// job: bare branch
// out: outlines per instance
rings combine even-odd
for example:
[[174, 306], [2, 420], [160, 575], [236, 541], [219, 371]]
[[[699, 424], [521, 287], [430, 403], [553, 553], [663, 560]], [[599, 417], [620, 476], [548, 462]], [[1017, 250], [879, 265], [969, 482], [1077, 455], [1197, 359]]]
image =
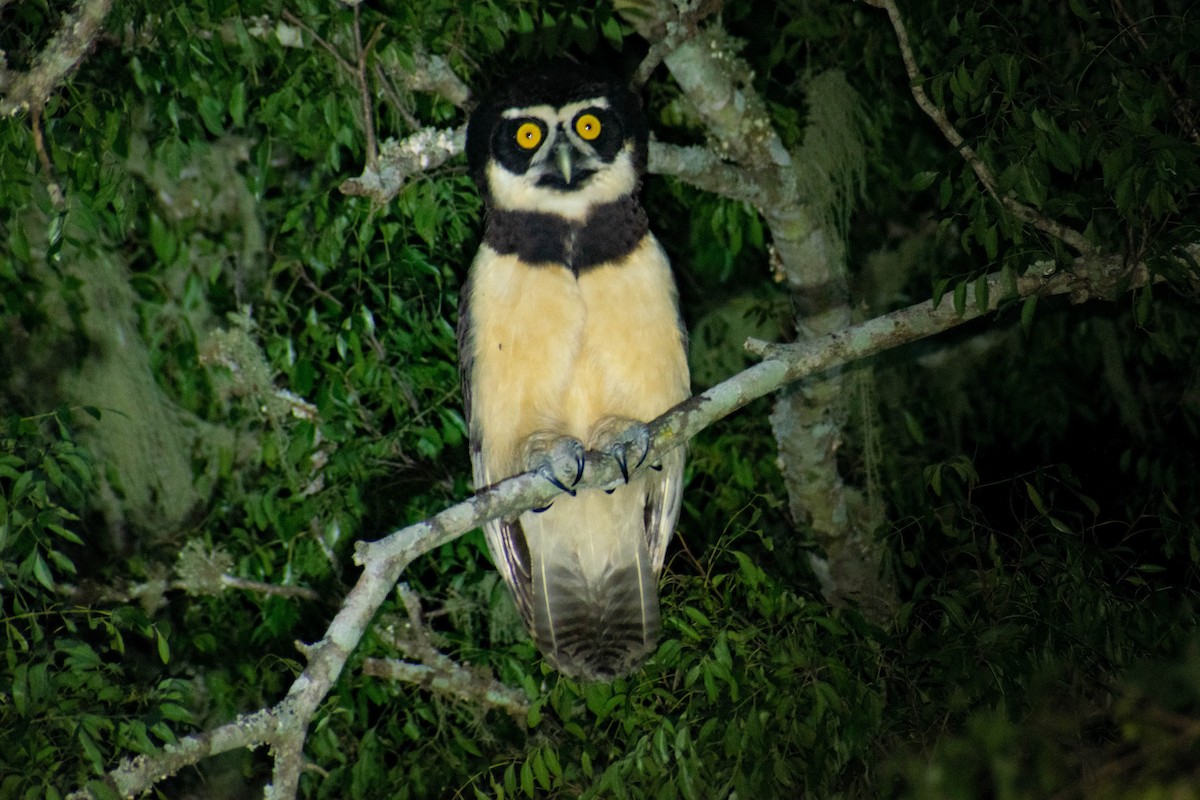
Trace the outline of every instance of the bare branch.
[[416, 684], [435, 693], [449, 696], [468, 704], [501, 710], [520, 722], [527, 720], [530, 707], [529, 701], [522, 692], [500, 683], [485, 672], [480, 674], [463, 667], [442, 654], [439, 665], [415, 663], [391, 659], [365, 659], [362, 666], [363, 675]]
[[[319, 600], [321, 596], [317, 591], [308, 587], [279, 585], [236, 577], [224, 573], [220, 578], [223, 586], [234, 589], [272, 596], [296, 598], [311, 601]], [[187, 589], [183, 585], [177, 582], [172, 584], [172, 588]]]
[[500, 683], [485, 669], [470, 669], [458, 664], [438, 650], [433, 644], [431, 631], [424, 622], [418, 595], [406, 584], [402, 583], [396, 587], [408, 614], [408, 620], [402, 632], [392, 631], [391, 643], [408, 657], [420, 663], [415, 663], [391, 659], [365, 659], [362, 668], [363, 674], [416, 684], [436, 693], [446, 695], [468, 704], [503, 710], [515, 719], [523, 723], [528, 715], [530, 704], [524, 693]]
[[356, 62], [355, 76], [359, 91], [362, 108], [367, 164], [372, 165], [376, 163], [378, 155], [372, 95], [368, 78], [367, 59], [383, 31], [383, 23], [378, 25], [365, 46], [361, 42], [360, 5], [354, 5], [354, 38], [356, 54]]
[[762, 209], [770, 198], [760, 182], [747, 171], [719, 157], [710, 149], [697, 146], [678, 146], [650, 140], [648, 156], [648, 172], [676, 178], [703, 190], [729, 198], [750, 203], [756, 208]]
[[1022, 221], [1062, 241], [1082, 255], [1095, 255], [1099, 251], [1080, 232], [1046, 217], [1031, 207], [1024, 204], [1011, 195], [999, 196], [996, 179], [990, 168], [964, 139], [941, 109], [932, 102], [922, 86], [925, 80], [918, 67], [903, 20], [894, 0], [866, 0], [870, 5], [886, 10], [893, 27], [910, 82], [910, 89], [918, 105], [935, 124], [950, 144], [955, 147], [975, 173], [987, 192], [1007, 211]]

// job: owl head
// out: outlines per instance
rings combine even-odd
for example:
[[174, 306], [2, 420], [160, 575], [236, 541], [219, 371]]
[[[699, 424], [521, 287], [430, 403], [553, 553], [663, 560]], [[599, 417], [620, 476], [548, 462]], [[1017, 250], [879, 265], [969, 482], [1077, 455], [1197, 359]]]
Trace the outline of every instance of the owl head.
[[572, 63], [560, 62], [526, 74], [517, 73], [487, 96], [472, 113], [468, 126], [466, 148], [471, 173], [488, 206], [501, 210], [549, 213], [578, 220], [586, 216], [590, 208], [636, 193], [646, 160], [647, 125], [638, 96], [619, 80]]

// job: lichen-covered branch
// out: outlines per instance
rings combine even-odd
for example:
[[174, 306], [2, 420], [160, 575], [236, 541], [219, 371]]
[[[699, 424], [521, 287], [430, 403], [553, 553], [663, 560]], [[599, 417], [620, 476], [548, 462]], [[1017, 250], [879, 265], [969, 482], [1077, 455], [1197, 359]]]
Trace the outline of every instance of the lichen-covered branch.
[[[776, 130], [764, 99], [756, 92], [752, 68], [738, 54], [739, 44], [717, 23], [695, 31], [686, 10], [668, 0], [649, 0], [630, 4], [640, 16], [622, 12], [652, 44], [652, 50], [672, 39], [672, 31], [688, 33], [662, 60], [703, 123], [710, 140], [707, 147], [652, 151], [652, 165], [700, 188], [752, 203], [770, 230], [771, 265], [776, 279], [789, 287], [797, 313], [795, 323], [802, 336], [815, 337], [845, 328], [853, 319], [846, 278], [844, 236], [851, 206], [861, 187], [866, 157], [858, 95], [838, 71], [826, 72], [809, 78], [806, 89], [807, 120], [801, 145], [789, 150]], [[879, 523], [858, 488], [843, 481], [838, 456], [844, 442], [849, 398], [843, 376], [834, 369], [778, 397], [770, 417], [794, 522], [808, 530], [821, 549], [811, 555], [825, 597], [836, 605], [854, 601], [876, 620], [888, 617], [893, 591], [880, 584], [870, 533]]]
[[419, 598], [415, 592], [402, 582], [396, 589], [409, 617], [402, 630], [389, 630], [391, 644], [415, 662], [392, 659], [365, 659], [362, 666], [363, 674], [420, 685], [433, 692], [473, 705], [502, 710], [523, 724], [527, 718], [531, 703], [524, 692], [507, 686], [496, 680], [488, 669], [463, 667], [439, 651], [434, 645], [431, 632], [424, 621]]
[[113, 0], [80, 0], [73, 10], [64, 17], [57, 32], [35, 59], [29, 71], [18, 73], [5, 71], [0, 85], [6, 88], [0, 100], [0, 117], [11, 117], [23, 111], [42, 108], [49, 97], [69, 74], [78, 66], [92, 46], [111, 7]]
[[712, 150], [706, 147], [673, 145], [651, 140], [648, 152], [648, 171], [654, 174], [676, 178], [699, 189], [732, 199], [750, 203], [756, 208], [762, 208], [769, 198], [766, 190], [757, 179], [746, 170], [721, 158]]
[[379, 203], [387, 203], [400, 193], [410, 179], [441, 166], [462, 152], [465, 145], [465, 126], [456, 129], [424, 128], [401, 140], [389, 138], [381, 143], [379, 156], [374, 164], [367, 164], [360, 176], [343, 181], [338, 189], [344, 194], [369, 197]]
[[[536, 473], [527, 473], [500, 482], [430, 518], [393, 532], [378, 541], [358, 543], [354, 559], [364, 570], [320, 642], [302, 648], [309, 662], [281, 703], [208, 732], [187, 737], [154, 755], [128, 759], [107, 775], [108, 783], [123, 796], [137, 795], [169, 775], [208, 756], [242, 747], [272, 746], [277, 761], [273, 780], [266, 793], [267, 800], [291, 800], [297, 789], [307, 728], [376, 614], [409, 564], [416, 558], [491, 520], [547, 505], [560, 492]], [[1075, 303], [1095, 297], [1106, 298], [1148, 284], [1152, 275], [1145, 264], [1125, 265], [1120, 259], [1079, 258], [1070, 270], [1012, 278], [997, 273], [987, 277], [987, 306], [969, 305], [959, 313], [950, 302], [927, 301], [833, 333], [795, 344], [748, 343], [763, 361], [679, 405], [649, 424], [653, 444], [640, 470], [650, 469], [660, 456], [743, 406], [794, 381], [941, 332], [996, 310], [1003, 301], [1024, 297], [1068, 294]], [[579, 488], [608, 488], [622, 480], [616, 461], [590, 453]], [[410, 673], [424, 681], [445, 678], [437, 687], [452, 690], [455, 684], [447, 675], [418, 671]], [[1186, 248], [1189, 260], [1200, 259], [1200, 243]], [[95, 797], [86, 788], [69, 796], [73, 800]]]

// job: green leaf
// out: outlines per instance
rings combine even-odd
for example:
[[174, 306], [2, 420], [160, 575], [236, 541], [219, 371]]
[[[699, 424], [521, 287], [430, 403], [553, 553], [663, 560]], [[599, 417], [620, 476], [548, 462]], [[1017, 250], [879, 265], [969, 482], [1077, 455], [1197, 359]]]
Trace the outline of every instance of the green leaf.
[[942, 495], [942, 464], [938, 464], [930, 465], [925, 468], [925, 479], [926, 483], [934, 494], [936, 496], [940, 498]]
[[210, 95], [202, 98], [198, 104], [198, 111], [205, 126], [212, 135], [219, 136], [224, 135], [224, 105], [215, 97]]
[[89, 761], [94, 772], [99, 774], [103, 774], [105, 760], [99, 748], [90, 736], [84, 730], [77, 730], [76, 740], [78, 744], [82, 749], [85, 757]]
[[[22, 226], [18, 225], [12, 228], [9, 234], [9, 245], [14, 261], [28, 265], [33, 259], [29, 242]], [[5, 264], [5, 277], [16, 280], [17, 272], [7, 266], [7, 259], [2, 259], [0, 264]]]
[[235, 126], [240, 128], [245, 126], [246, 99], [246, 86], [244, 82], [240, 81], [234, 85], [231, 93], [229, 103], [229, 112]]
[[1027, 496], [1039, 513], [1044, 515], [1048, 512], [1041, 496], [1037, 489], [1030, 482], [1024, 481]]
[[1139, 290], [1137, 301], [1135, 308], [1135, 318], [1139, 326], [1146, 326], [1150, 318], [1152, 307], [1152, 292], [1149, 287], [1145, 287]]
[[1003, 291], [1002, 296], [1007, 299], [1015, 298], [1019, 292], [1016, 275], [1010, 265], [1006, 264], [1001, 269], [1001, 284]]
[[606, 40], [618, 50], [622, 47], [624, 37], [621, 28], [620, 24], [615, 17], [611, 16], [602, 23], [601, 31]]
[[540, 749], [533, 754], [532, 760], [532, 767], [535, 779], [542, 789], [549, 789], [551, 785], [551, 780], [549, 771], [545, 763], [542, 751]]
[[520, 774], [520, 785], [522, 790], [527, 797], [533, 797], [535, 789], [534, 784], [534, 775], [530, 764], [528, 760], [521, 764]]
[[997, 57], [999, 65], [997, 72], [1005, 93], [1011, 97], [1016, 93], [1020, 86], [1020, 62], [1014, 54], [1002, 54]]
[[55, 591], [55, 585], [53, 577], [47, 564], [40, 553], [33, 553], [33, 575], [42, 586], [48, 590]]
[[170, 659], [170, 650], [168, 638], [161, 633], [156, 627], [154, 631], [158, 655], [163, 664], [169, 663]]
[[[990, 304], [989, 289], [989, 283], [986, 277], [981, 277], [974, 282], [974, 292], [975, 306], [980, 313], [987, 313]], [[994, 225], [990, 230], [995, 231]]]
[[28, 665], [23, 663], [18, 663], [13, 670], [11, 686], [9, 690], [12, 703], [18, 714], [23, 717], [27, 714], [29, 706]]
[[919, 446], [923, 446], [925, 442], [925, 437], [921, 428], [920, 424], [912, 414], [905, 410], [903, 413], [906, 426], [909, 434], [912, 438]]
[[939, 208], [944, 209], [948, 207], [953, 196], [953, 183], [949, 176], [943, 179], [939, 188]]
[[1066, 524], [1056, 517], [1048, 514], [1047, 519], [1053, 527], [1061, 533], [1068, 534], [1072, 533], [1072, 531]]
[[60, 525], [55, 523], [47, 523], [46, 529], [74, 544], [80, 545], [84, 544], [83, 540], [76, 534]]
[[178, 250], [178, 243], [173, 231], [167, 227], [160, 216], [156, 213], [150, 215], [150, 243], [156, 258], [160, 265], [167, 266], [174, 263]]
[[542, 752], [548, 769], [557, 778], [562, 778], [563, 774], [563, 770], [557, 754], [556, 750], [549, 747]]
[[956, 313], [960, 318], [965, 316], [966, 307], [967, 285], [967, 281], [961, 281], [954, 287], [953, 298], [953, 305]]
[[932, 304], [934, 309], [939, 307], [944, 295], [946, 287], [950, 284], [950, 280], [946, 278], [940, 278], [933, 281], [931, 296]]
[[1034, 317], [1038, 299], [1037, 295], [1029, 295], [1024, 301], [1022, 305], [1020, 325], [1023, 331], [1027, 336], [1030, 332]]
[[914, 191], [921, 191], [931, 186], [937, 179], [939, 173], [935, 171], [924, 171], [919, 173], [910, 179], [908, 188]]

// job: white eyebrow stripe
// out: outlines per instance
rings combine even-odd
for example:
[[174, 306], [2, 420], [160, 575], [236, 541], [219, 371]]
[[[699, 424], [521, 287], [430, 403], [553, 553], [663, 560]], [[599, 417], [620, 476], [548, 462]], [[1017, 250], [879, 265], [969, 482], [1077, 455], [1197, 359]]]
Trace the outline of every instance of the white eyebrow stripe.
[[507, 109], [502, 112], [501, 117], [507, 119], [514, 119], [524, 117], [534, 117], [549, 122], [557, 119], [557, 109], [547, 104], [543, 104], [533, 106]]
[[581, 111], [588, 108], [609, 109], [611, 105], [606, 97], [595, 97], [572, 102], [559, 108], [546, 104], [541, 104], [525, 107], [505, 109], [500, 116], [505, 119], [515, 119], [525, 117], [536, 118], [552, 126], [556, 122], [569, 122]]
[[568, 121], [572, 119], [580, 112], [589, 108], [594, 108], [606, 110], [610, 107], [609, 101], [603, 97], [598, 97], [574, 102], [563, 106], [559, 111], [558, 118], [563, 121]]

